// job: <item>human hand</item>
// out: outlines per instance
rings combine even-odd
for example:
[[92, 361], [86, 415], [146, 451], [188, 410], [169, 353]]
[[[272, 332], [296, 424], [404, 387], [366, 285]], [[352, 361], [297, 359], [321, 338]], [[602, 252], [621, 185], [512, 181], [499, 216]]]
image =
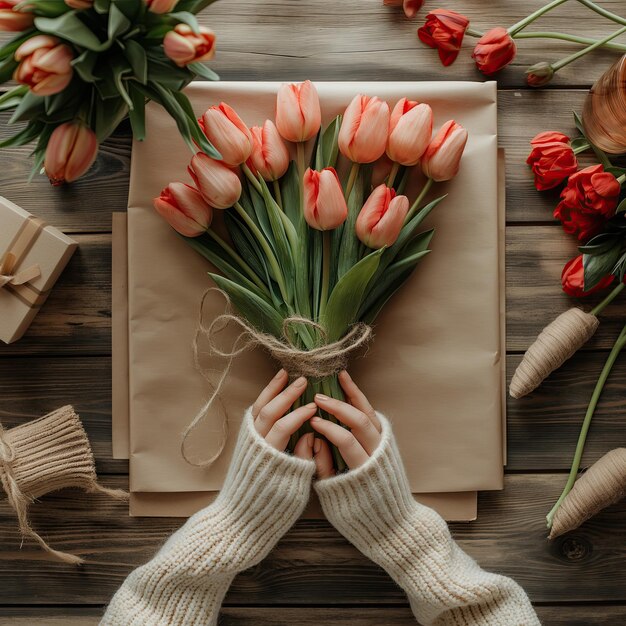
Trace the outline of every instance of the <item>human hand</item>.
[[[354, 382], [346, 371], [339, 373], [339, 381], [344, 392], [347, 402], [330, 398], [321, 394], [316, 394], [315, 401], [317, 406], [333, 416], [352, 430], [349, 430], [328, 420], [318, 417], [310, 418], [310, 424], [315, 430], [337, 447], [348, 467], [353, 469], [365, 463], [380, 443], [382, 428], [380, 422], [367, 398]], [[331, 476], [335, 473], [331, 451], [327, 441], [316, 437], [314, 444], [314, 459], [316, 463], [318, 478], [323, 479]]]
[[[282, 368], [263, 390], [251, 408], [255, 428], [268, 444], [280, 451], [284, 451], [287, 446], [292, 435], [308, 420], [314, 415], [318, 407], [314, 402], [288, 412], [293, 403], [303, 394], [307, 387], [308, 382], [305, 377], [300, 377], [288, 386], [288, 373]], [[307, 433], [298, 440], [293, 452], [294, 456], [306, 459], [313, 459], [314, 433]]]

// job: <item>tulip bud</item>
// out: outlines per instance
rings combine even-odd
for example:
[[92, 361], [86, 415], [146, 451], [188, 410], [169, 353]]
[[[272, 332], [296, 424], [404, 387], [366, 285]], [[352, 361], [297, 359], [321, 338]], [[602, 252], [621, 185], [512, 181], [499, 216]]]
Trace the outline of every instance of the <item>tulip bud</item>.
[[84, 174], [91, 166], [95, 160], [98, 150], [98, 144], [96, 136], [92, 129], [81, 121], [65, 122], [56, 127], [49, 139], [46, 149], [44, 167], [46, 173], [52, 185], [56, 186], [74, 181]]
[[72, 79], [73, 71], [71, 63], [73, 56], [72, 50], [68, 45], [60, 43], [60, 39], [47, 35], [37, 35], [25, 41], [17, 49], [14, 56], [19, 63], [13, 77], [16, 81], [29, 86], [32, 93], [41, 96], [52, 95], [58, 93], [67, 87]]
[[548, 62], [539, 62], [529, 67], [526, 71], [526, 80], [528, 85], [532, 87], [540, 87], [549, 83], [552, 79], [554, 75], [554, 69]]
[[192, 28], [186, 24], [178, 24], [173, 30], [166, 33], [163, 41], [164, 51], [167, 57], [171, 59], [175, 64], [181, 67], [194, 63], [211, 59], [214, 55], [215, 51], [215, 45], [216, 35], [209, 29], [200, 25], [198, 33], [194, 32]]
[[460, 125], [453, 120], [450, 120], [443, 125], [426, 150], [421, 160], [422, 170], [426, 176], [438, 182], [450, 180], [458, 173], [460, 162], [468, 137], [467, 131]]
[[222, 103], [218, 106], [210, 107], [198, 121], [208, 139], [220, 153], [224, 162], [229, 165], [240, 165], [248, 159], [252, 150], [252, 138], [248, 128], [229, 105]]
[[35, 15], [32, 13], [16, 9], [16, 5], [22, 0], [0, 0], [0, 31], [11, 32], [19, 32], [28, 29], [33, 25]]
[[188, 170], [203, 198], [212, 208], [223, 209], [231, 207], [239, 200], [242, 190], [241, 182], [238, 175], [224, 163], [211, 158], [203, 153], [196, 153], [192, 158]]
[[318, 93], [312, 82], [308, 80], [299, 84], [284, 84], [279, 88], [277, 96], [276, 125], [279, 133], [284, 139], [295, 143], [307, 141], [317, 134], [321, 125], [321, 111]]
[[325, 168], [321, 172], [308, 168], [305, 173], [303, 182], [304, 188], [304, 218], [312, 228], [323, 231], [335, 229], [345, 221], [348, 211], [342, 188], [337, 174], [334, 168]]
[[496, 27], [486, 32], [478, 41], [474, 49], [472, 56], [476, 63], [478, 69], [486, 75], [491, 75], [502, 69], [514, 59], [516, 54], [516, 45], [513, 39], [506, 29], [500, 27]]
[[393, 245], [398, 237], [409, 209], [409, 201], [405, 195], [396, 196], [394, 189], [382, 184], [374, 189], [358, 215], [355, 226], [357, 237], [368, 247], [376, 249]]
[[93, 0], [65, 0], [65, 4], [71, 8], [75, 10], [86, 10], [92, 8], [93, 4]]
[[276, 127], [270, 120], [266, 120], [262, 128], [257, 126], [251, 128], [252, 140], [252, 152], [248, 162], [249, 167], [254, 171], [259, 173], [265, 181], [274, 181], [280, 179], [286, 172], [289, 166], [290, 157], [287, 149]]
[[163, 14], [172, 12], [179, 0], [145, 0], [149, 11], [155, 14]]
[[432, 135], [433, 116], [431, 107], [427, 104], [422, 104], [402, 98], [396, 105], [391, 113], [389, 131], [389, 135], [386, 152], [390, 159], [405, 166], [413, 166], [418, 162], [428, 146]]
[[204, 233], [210, 225], [212, 220], [212, 209], [205, 201], [199, 191], [191, 186], [180, 182], [175, 182], [169, 184], [161, 193], [159, 197], [154, 199], [154, 208], [173, 228], [183, 236], [196, 237]]
[[360, 163], [371, 163], [380, 158], [385, 153], [389, 131], [390, 112], [388, 104], [377, 97], [371, 97], [364, 95], [356, 95], [345, 111], [338, 138], [338, 143], [341, 153], [353, 162]]

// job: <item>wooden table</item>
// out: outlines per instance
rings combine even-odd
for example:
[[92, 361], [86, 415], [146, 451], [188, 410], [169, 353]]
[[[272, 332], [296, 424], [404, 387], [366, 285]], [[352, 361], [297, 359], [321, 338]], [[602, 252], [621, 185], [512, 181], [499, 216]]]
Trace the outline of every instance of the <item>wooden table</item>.
[[[451, 525], [456, 538], [484, 567], [516, 578], [530, 594], [544, 623], [551, 626], [616, 625], [626, 623], [626, 503], [612, 507], [579, 530], [553, 543], [547, 543], [544, 517], [563, 486], [584, 411], [599, 371], [626, 312], [624, 300], [608, 309], [596, 338], [530, 398], [509, 402], [509, 459], [505, 491], [480, 494], [478, 522]], [[110, 442], [111, 396], [111, 213], [126, 207], [131, 140], [125, 125], [103, 148], [95, 166], [83, 180], [66, 188], [52, 189], [42, 177], [27, 185], [29, 168], [28, 149], [8, 149], [0, 153], [1, 193], [74, 236], [81, 246], [27, 335], [19, 343], [0, 347], [0, 419], [7, 428], [71, 402], [81, 414], [93, 445], [102, 482], [111, 486], [127, 487], [127, 463], [112, 460]], [[422, 46], [414, 35], [416, 25], [376, 0], [304, 1], [288, 0], [223, 0], [205, 12], [202, 20], [218, 32], [219, 52], [214, 66], [224, 79], [269, 80], [325, 79], [330, 80], [481, 80], [465, 49], [454, 66], [444, 70], [433, 51]], [[561, 71], [548, 90], [532, 91], [523, 85], [523, 68], [537, 61], [558, 59], [573, 50], [569, 45], [523, 41], [517, 59], [499, 75], [500, 142], [507, 155], [507, 363], [510, 376], [526, 348], [545, 324], [573, 304], [558, 288], [562, 264], [575, 253], [575, 242], [550, 218], [557, 194], [536, 192], [524, 162], [530, 137], [545, 128], [573, 132], [572, 110], [581, 110], [586, 90], [616, 55], [598, 52]], [[126, 506], [102, 497], [69, 491], [45, 497], [31, 509], [33, 525], [57, 548], [81, 554], [89, 564], [77, 569], [51, 561], [29, 541], [22, 547], [13, 514], [4, 501], [0, 507], [0, 624], [96, 624], [107, 602], [129, 572], [149, 557], [181, 520], [128, 518]], [[414, 623], [404, 596], [383, 571], [364, 558], [325, 521], [301, 521], [294, 527], [265, 561], [236, 579], [225, 601], [222, 623], [228, 625], [338, 624], [407, 626]], [[589, 437], [583, 463], [590, 463], [612, 447], [626, 444], [626, 358], [622, 358], [608, 384]], [[542, 2], [460, 0], [443, 3], [471, 17], [475, 29], [512, 24]], [[572, 0], [541, 24], [542, 29], [578, 31], [594, 37], [614, 27]], [[624, 0], [602, 1], [604, 7], [624, 14]], [[427, 0], [427, 9], [439, 3]]]

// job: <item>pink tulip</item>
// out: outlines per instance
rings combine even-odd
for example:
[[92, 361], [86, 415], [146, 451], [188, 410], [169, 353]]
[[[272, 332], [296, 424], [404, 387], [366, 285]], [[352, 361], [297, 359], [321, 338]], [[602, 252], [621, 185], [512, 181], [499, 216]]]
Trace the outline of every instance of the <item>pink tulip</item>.
[[150, 12], [157, 14], [163, 14], [172, 12], [179, 0], [146, 0], [146, 4]]
[[34, 21], [34, 14], [29, 12], [19, 10], [15, 8], [22, 0], [0, 0], [0, 31], [11, 32], [17, 32], [25, 30], [31, 27]]
[[390, 159], [405, 166], [413, 166], [418, 162], [428, 146], [432, 135], [433, 116], [431, 107], [427, 104], [419, 103], [402, 98], [396, 105], [391, 114], [389, 130], [389, 136], [386, 151]]
[[325, 231], [335, 229], [345, 221], [348, 211], [342, 188], [337, 174], [334, 168], [325, 168], [321, 172], [308, 168], [305, 173], [303, 182], [304, 188], [304, 216], [309, 226], [318, 230]]
[[376, 249], [393, 245], [399, 236], [409, 209], [409, 202], [407, 197], [403, 195], [396, 196], [395, 191], [382, 184], [375, 188], [365, 203], [356, 220], [355, 228], [357, 236], [366, 246]]
[[78, 121], [72, 121], [57, 126], [50, 136], [45, 153], [44, 169], [52, 185], [56, 186], [74, 181], [84, 174], [92, 165], [97, 155], [98, 149], [98, 144], [96, 136], [92, 129], [82, 122]]
[[174, 29], [166, 33], [163, 41], [164, 51], [167, 57], [171, 59], [174, 63], [181, 67], [197, 62], [208, 60], [214, 56], [216, 35], [209, 29], [200, 25], [199, 33], [195, 33], [191, 27], [185, 24], [177, 24]]
[[262, 128], [257, 126], [251, 128], [253, 146], [251, 155], [248, 161], [248, 164], [252, 171], [258, 172], [265, 181], [275, 181], [282, 177], [288, 169], [290, 160], [289, 153], [276, 127], [270, 120], [266, 120]]
[[60, 39], [47, 35], [37, 35], [25, 41], [18, 47], [14, 55], [19, 64], [13, 76], [17, 82], [27, 85], [34, 94], [41, 96], [52, 95], [58, 93], [67, 87], [72, 78], [73, 70], [71, 63], [73, 56], [72, 49], [67, 45], [60, 43]]
[[251, 154], [252, 148], [252, 137], [248, 128], [229, 105], [222, 103], [218, 106], [210, 107], [198, 121], [208, 139], [220, 153], [224, 162], [229, 165], [239, 165], [245, 162]]
[[279, 88], [277, 96], [276, 119], [276, 125], [279, 133], [284, 139], [295, 143], [307, 141], [317, 134], [321, 125], [321, 111], [318, 93], [312, 82], [308, 80], [299, 84], [284, 84]]
[[468, 134], [464, 128], [452, 119], [444, 124], [432, 141], [423, 156], [421, 163], [424, 174], [435, 181], [446, 181], [456, 176], [459, 169], [460, 160], [467, 142]]
[[205, 201], [199, 191], [190, 185], [178, 182], [174, 182], [169, 184], [153, 202], [156, 210], [177, 232], [188, 237], [196, 237], [204, 233], [210, 225], [212, 220], [212, 209]]
[[197, 153], [192, 158], [188, 170], [205, 201], [214, 208], [225, 209], [234, 205], [240, 198], [242, 191], [241, 181], [236, 173], [221, 161], [214, 160], [204, 153]]
[[370, 163], [375, 161], [384, 154], [388, 137], [390, 114], [389, 105], [377, 97], [371, 97], [364, 95], [357, 95], [348, 106], [344, 115], [338, 138], [339, 148], [342, 154], [352, 161], [358, 163]]
[[423, 0], [383, 0], [383, 5], [394, 6], [402, 6], [407, 17], [410, 18], [414, 18], [423, 4]]
[[65, 0], [65, 4], [71, 8], [75, 10], [85, 10], [90, 9], [93, 5], [93, 0]]

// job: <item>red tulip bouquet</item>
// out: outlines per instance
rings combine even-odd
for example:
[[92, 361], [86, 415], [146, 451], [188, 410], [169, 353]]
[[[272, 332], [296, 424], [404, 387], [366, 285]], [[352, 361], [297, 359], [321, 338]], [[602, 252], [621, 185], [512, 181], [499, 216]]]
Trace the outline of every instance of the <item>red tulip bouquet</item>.
[[[267, 120], [261, 127], [248, 128], [233, 109], [223, 103], [208, 109], [199, 122], [207, 138], [223, 156], [220, 161], [199, 150], [188, 165], [193, 184], [172, 182], [154, 202], [155, 208], [187, 242], [217, 268], [210, 276], [239, 312], [215, 321], [209, 335], [226, 320], [240, 325], [243, 333], [229, 357], [250, 345], [262, 345], [293, 376], [306, 375], [310, 381], [305, 404], [318, 392], [341, 398], [337, 375], [346, 366], [348, 357], [371, 339], [371, 327], [383, 307], [429, 251], [433, 230], [420, 231], [420, 224], [444, 197], [422, 204], [432, 184], [455, 177], [467, 139], [467, 130], [450, 120], [432, 137], [433, 114], [430, 105], [402, 99], [391, 109], [386, 101], [363, 95], [356, 96], [342, 115], [321, 130], [321, 107], [314, 84], [308, 82], [282, 86], [277, 95], [276, 121]], [[413, 202], [403, 193], [409, 178], [423, 173], [423, 185]], [[335, 450], [336, 467], [341, 468], [343, 462]], [[296, 160], [291, 162], [288, 142]], [[312, 149], [310, 163], [304, 156]]]
[[[560, 201], [554, 211], [554, 217], [560, 221], [566, 233], [576, 236], [580, 244], [580, 254], [566, 263], [562, 273], [562, 288], [569, 296], [581, 298], [612, 287], [608, 294], [588, 313], [578, 308], [571, 308], [546, 327], [526, 353], [511, 381], [510, 392], [512, 397], [519, 398], [533, 391], [553, 371], [558, 368], [593, 336], [599, 325], [598, 315], [624, 290], [626, 270], [626, 200], [621, 191], [626, 181], [626, 169], [614, 165], [605, 153], [591, 143], [585, 135], [581, 119], [574, 117], [581, 135], [572, 141], [562, 133], [551, 131], [541, 133], [531, 140], [531, 151], [527, 160], [533, 172], [536, 188], [540, 191], [561, 187]], [[626, 345], [626, 325], [616, 341], [598, 380], [584, 419], [569, 478], [563, 493], [548, 516], [548, 527], [558, 521], [559, 509], [574, 485], [580, 465], [586, 437], [594, 412], [609, 374], [620, 352]], [[599, 163], [580, 169], [577, 154], [591, 149]]]
[[198, 25], [195, 14], [215, 0], [15, 0], [0, 3], [0, 30], [15, 32], [17, 36], [0, 48], [0, 83], [12, 78], [19, 84], [0, 96], [0, 110], [13, 110], [9, 125], [20, 124], [18, 132], [0, 143], [0, 147], [19, 146], [34, 142], [34, 173], [43, 166], [52, 184], [57, 185], [77, 179], [90, 168], [96, 157], [99, 144], [108, 137], [125, 117], [129, 116], [135, 139], [142, 140], [145, 134], [144, 109], [147, 99], [159, 103], [173, 116], [183, 137], [193, 149], [198, 145], [209, 155], [220, 157], [197, 124], [188, 99], [180, 91], [196, 77], [215, 79], [216, 75], [201, 62], [213, 56], [215, 37], [210, 30]]

